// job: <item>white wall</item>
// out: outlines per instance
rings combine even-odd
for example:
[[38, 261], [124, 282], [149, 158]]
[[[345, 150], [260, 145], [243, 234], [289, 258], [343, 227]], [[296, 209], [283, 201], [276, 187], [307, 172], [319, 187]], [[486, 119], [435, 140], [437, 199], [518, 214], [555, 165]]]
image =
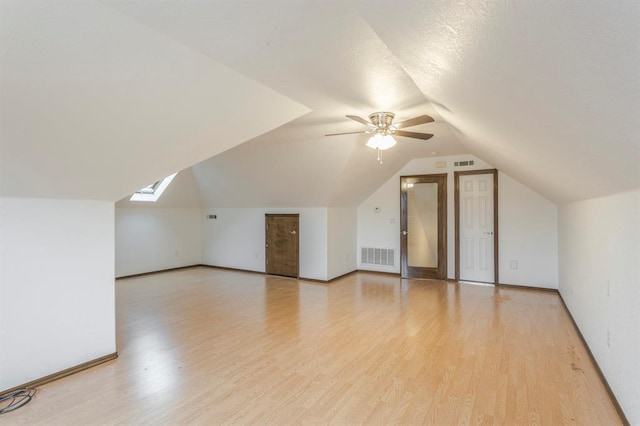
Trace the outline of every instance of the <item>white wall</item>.
[[[391, 248], [395, 249], [395, 266], [391, 267], [361, 264], [360, 254], [358, 260], [358, 269], [400, 273], [400, 176], [426, 174], [435, 174], [450, 173], [447, 180], [447, 220], [448, 224], [447, 245], [448, 259], [447, 276], [451, 278], [455, 277], [454, 250], [454, 203], [453, 161], [475, 160], [474, 166], [458, 168], [461, 170], [484, 169], [493, 167], [470, 155], [459, 156], [440, 157], [415, 159], [411, 161], [370, 196], [358, 207], [358, 253], [360, 247]], [[446, 168], [436, 168], [436, 162], [446, 162]], [[380, 207], [380, 213], [375, 213], [375, 207]]]
[[[321, 280], [327, 280], [327, 208], [206, 208], [203, 215], [203, 246], [202, 259], [204, 264], [214, 266], [227, 267], [261, 272], [265, 272], [265, 214], [286, 213], [299, 213], [299, 271], [300, 277]], [[216, 215], [218, 219], [209, 219], [205, 217], [210, 214]]]
[[[500, 279], [502, 283], [557, 288], [557, 243], [556, 206], [552, 203], [502, 173], [499, 173], [499, 245], [504, 243], [505, 247], [499, 247], [500, 273], [507, 267], [506, 278], [513, 281], [506, 281], [501, 274]], [[358, 247], [392, 248], [396, 250], [395, 267], [390, 267], [361, 264], [358, 258], [358, 269], [399, 273], [400, 229], [400, 176], [406, 175], [448, 173], [447, 186], [447, 277], [454, 279], [455, 272], [454, 171], [486, 169], [493, 167], [470, 155], [426, 158], [413, 160], [392, 177], [358, 207]], [[454, 168], [453, 162], [474, 160], [474, 166]], [[510, 269], [510, 260], [518, 260], [518, 270]], [[436, 167], [436, 162], [445, 162], [447, 166], [440, 168]], [[380, 207], [380, 213], [375, 213], [375, 207]], [[526, 210], [522, 210], [519, 206], [527, 206]]]
[[640, 233], [640, 189], [630, 192], [563, 205], [559, 209], [559, 230], [560, 292], [614, 393], [631, 424], [640, 424], [640, 370], [637, 365], [640, 355]]
[[114, 207], [112, 202], [53, 199], [0, 198], [0, 391], [115, 352], [114, 247]]
[[117, 208], [115, 216], [115, 267], [116, 277], [163, 270], [179, 267], [202, 264], [202, 220], [203, 214], [201, 208], [148, 208]]
[[500, 171], [498, 178], [499, 184], [499, 279], [501, 283], [548, 288], [558, 288], [558, 259], [557, 244], [558, 234], [557, 230], [558, 210], [556, 205]]
[[[202, 263], [202, 220], [203, 214], [200, 204], [200, 196], [191, 169], [187, 169], [178, 173], [175, 178], [156, 202], [129, 201], [130, 195], [116, 203], [115, 224], [115, 262], [116, 277], [163, 270]], [[142, 186], [153, 182], [145, 182]]]
[[329, 208], [327, 214], [327, 240], [328, 252], [327, 256], [328, 262], [327, 267], [329, 280], [351, 272], [357, 269], [357, 208]]

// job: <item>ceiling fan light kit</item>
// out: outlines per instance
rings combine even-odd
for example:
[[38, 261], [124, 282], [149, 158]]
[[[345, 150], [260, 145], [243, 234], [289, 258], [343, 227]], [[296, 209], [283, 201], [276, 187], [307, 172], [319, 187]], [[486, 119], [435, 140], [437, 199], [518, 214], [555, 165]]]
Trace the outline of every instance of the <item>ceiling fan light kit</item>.
[[372, 137], [371, 136], [365, 146], [375, 149], [381, 150], [385, 150], [390, 148], [394, 146], [397, 142], [390, 134], [384, 135], [380, 133], [375, 133]]
[[365, 131], [328, 134], [324, 136], [330, 136], [360, 133], [368, 133], [372, 135], [366, 144], [369, 147], [377, 150], [378, 157], [378, 161], [382, 164], [380, 151], [388, 149], [396, 145], [396, 141], [393, 136], [395, 135], [426, 140], [430, 139], [434, 135], [430, 134], [404, 131], [397, 129], [433, 122], [433, 118], [427, 115], [424, 115], [398, 123], [394, 125], [393, 120], [396, 114], [389, 112], [376, 112], [369, 115], [369, 121], [357, 116], [347, 115], [346, 117], [370, 127]]

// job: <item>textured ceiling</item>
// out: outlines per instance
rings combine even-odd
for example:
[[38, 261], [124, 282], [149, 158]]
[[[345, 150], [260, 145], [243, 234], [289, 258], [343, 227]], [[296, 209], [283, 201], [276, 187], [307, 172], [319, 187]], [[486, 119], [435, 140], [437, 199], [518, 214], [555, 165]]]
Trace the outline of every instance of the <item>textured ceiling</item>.
[[[407, 162], [416, 157], [470, 153], [478, 156], [550, 199], [561, 202], [613, 193], [640, 186], [638, 114], [640, 105], [640, 4], [632, 1], [534, 2], [478, 1], [272, 1], [106, 0], [102, 2], [14, 2], [2, 0], [2, 133], [0, 194], [26, 193], [35, 196], [85, 196], [88, 187], [99, 188], [96, 198], [116, 199], [169, 173], [198, 162], [191, 170], [204, 206], [323, 206], [356, 205]], [[429, 142], [400, 138], [398, 146], [384, 153], [384, 165], [377, 165], [374, 151], [363, 147], [366, 137], [357, 135], [325, 138], [324, 133], [360, 130], [360, 124], [344, 118], [345, 114], [365, 115], [377, 110], [392, 110], [400, 120], [427, 113], [437, 122], [414, 129], [436, 134]], [[118, 177], [102, 191], [109, 173]]]
[[[51, 1], [1, 1], [0, 23], [0, 196], [54, 197], [117, 200], [147, 184], [281, 125], [308, 112], [308, 108], [176, 41], [148, 28], [102, 4], [90, 1]], [[252, 120], [242, 118], [244, 114], [252, 115]]]
[[640, 112], [640, 2], [629, 0], [610, 2], [595, 0], [577, 2], [541, 1], [433, 1], [403, 2], [401, 7], [390, 7], [390, 2], [367, 2], [361, 14], [392, 52], [425, 96], [432, 100], [442, 118], [462, 133], [461, 138], [470, 151], [552, 200], [559, 202], [588, 198], [640, 187], [640, 122], [637, 118]]
[[427, 156], [434, 152], [442, 155], [467, 152], [446, 123], [441, 122], [408, 129], [435, 133], [436, 137], [427, 142], [399, 137], [398, 147], [383, 153], [383, 165], [377, 164], [375, 151], [365, 147], [367, 135], [324, 137], [326, 133], [364, 130], [363, 126], [344, 117], [347, 113], [365, 116], [374, 111], [390, 110], [398, 114], [398, 121], [423, 114], [438, 115], [395, 57], [361, 17], [357, 1], [322, 2], [316, 1], [242, 2], [242, 7], [233, 2], [191, 2], [187, 8], [182, 1], [166, 1], [151, 7], [147, 1], [108, 1], [114, 8], [167, 35], [309, 107], [313, 112], [192, 168], [205, 205], [222, 207], [239, 206], [333, 206], [356, 205], [413, 158]]

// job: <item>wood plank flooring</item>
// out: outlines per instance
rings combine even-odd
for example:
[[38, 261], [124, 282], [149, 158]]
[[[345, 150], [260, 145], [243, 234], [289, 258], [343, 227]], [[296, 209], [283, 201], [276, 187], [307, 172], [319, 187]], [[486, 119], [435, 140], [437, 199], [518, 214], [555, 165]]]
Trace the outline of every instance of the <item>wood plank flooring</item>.
[[42, 387], [32, 402], [17, 411], [0, 416], [0, 424], [100, 425], [105, 424], [418, 424], [448, 425], [471, 424], [612, 425], [621, 424], [613, 405], [556, 293], [514, 288], [495, 288], [426, 280], [408, 280], [371, 273], [354, 274], [327, 285], [247, 273], [207, 268], [195, 268], [116, 281], [118, 359]]

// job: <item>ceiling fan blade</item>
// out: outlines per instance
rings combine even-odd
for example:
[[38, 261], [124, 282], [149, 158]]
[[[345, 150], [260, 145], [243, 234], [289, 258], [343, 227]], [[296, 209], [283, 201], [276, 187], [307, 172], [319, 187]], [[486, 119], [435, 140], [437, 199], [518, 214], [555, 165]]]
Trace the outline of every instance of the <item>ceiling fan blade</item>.
[[434, 121], [435, 120], [431, 117], [427, 115], [422, 115], [393, 125], [397, 128], [397, 129], [414, 126], [421, 124], [429, 123]]
[[346, 115], [346, 117], [363, 124], [367, 126], [371, 126], [374, 125], [370, 122], [360, 117], [352, 115]]
[[325, 134], [325, 136], [334, 136], [339, 135], [356, 134], [361, 134], [368, 133], [368, 130], [364, 130], [366, 131], [349, 132], [339, 133], [329, 134]]
[[401, 136], [419, 139], [426, 140], [427, 140], [434, 136], [433, 134], [429, 134], [423, 133], [404, 131], [400, 130], [395, 133], [397, 136]]

